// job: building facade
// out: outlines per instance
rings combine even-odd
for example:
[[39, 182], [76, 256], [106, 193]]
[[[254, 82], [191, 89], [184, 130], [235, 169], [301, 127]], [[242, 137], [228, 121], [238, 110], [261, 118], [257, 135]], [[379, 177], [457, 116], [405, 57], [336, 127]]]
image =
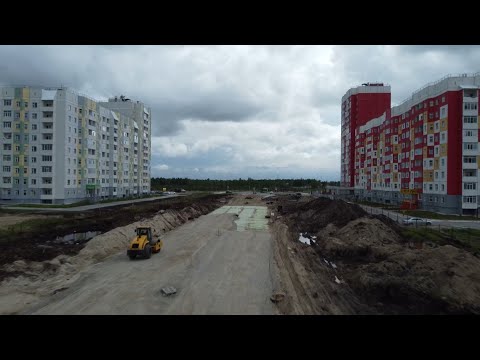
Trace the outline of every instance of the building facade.
[[[111, 99], [107, 102], [99, 102], [77, 93], [69, 88], [54, 88], [5, 86], [0, 88], [0, 140], [0, 199], [4, 202], [67, 204], [85, 199], [100, 200], [110, 198], [121, 198], [150, 193], [150, 168], [151, 110], [140, 102], [133, 102], [123, 97]], [[133, 111], [122, 111], [129, 106]], [[123, 106], [116, 103], [129, 103]]]
[[[480, 157], [479, 147], [480, 133], [478, 119], [478, 92], [480, 88], [480, 74], [462, 74], [457, 76], [449, 76], [427, 85], [413, 93], [411, 97], [398, 106], [386, 109], [383, 113], [355, 123], [348, 128], [349, 136], [343, 136], [344, 117], [346, 125], [350, 125], [344, 111], [348, 103], [353, 103], [352, 89], [342, 98], [342, 185], [353, 187], [356, 199], [400, 205], [404, 208], [418, 208], [445, 213], [477, 215], [480, 201], [479, 181]], [[378, 109], [384, 105], [383, 99], [375, 99], [381, 104], [374, 108]], [[350, 164], [348, 168], [343, 164]]]

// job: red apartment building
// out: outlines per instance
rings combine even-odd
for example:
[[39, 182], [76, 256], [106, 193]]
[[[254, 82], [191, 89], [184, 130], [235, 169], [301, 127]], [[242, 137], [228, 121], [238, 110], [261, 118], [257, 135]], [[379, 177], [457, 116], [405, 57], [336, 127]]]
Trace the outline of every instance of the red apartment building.
[[341, 186], [348, 189], [357, 199], [398, 205], [408, 208], [418, 208], [446, 213], [467, 214], [478, 214], [479, 200], [479, 181], [480, 157], [479, 147], [480, 133], [478, 121], [478, 90], [480, 86], [480, 73], [471, 75], [465, 74], [445, 77], [414, 92], [411, 97], [398, 106], [390, 108], [391, 96], [390, 87], [380, 83], [368, 83], [351, 89], [342, 97], [341, 126]]

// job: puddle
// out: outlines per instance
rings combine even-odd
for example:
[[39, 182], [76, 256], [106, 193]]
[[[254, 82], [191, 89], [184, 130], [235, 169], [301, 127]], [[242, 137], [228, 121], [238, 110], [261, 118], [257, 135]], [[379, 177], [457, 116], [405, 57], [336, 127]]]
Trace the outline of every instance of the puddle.
[[54, 242], [59, 243], [79, 243], [86, 242], [90, 240], [94, 237], [102, 233], [98, 231], [92, 231], [90, 232], [78, 233], [74, 233], [66, 235], [62, 237], [58, 236], [55, 240]]
[[305, 238], [301, 232], [299, 236], [299, 241], [305, 244], [310, 245], [311, 245], [310, 239], [306, 237]]

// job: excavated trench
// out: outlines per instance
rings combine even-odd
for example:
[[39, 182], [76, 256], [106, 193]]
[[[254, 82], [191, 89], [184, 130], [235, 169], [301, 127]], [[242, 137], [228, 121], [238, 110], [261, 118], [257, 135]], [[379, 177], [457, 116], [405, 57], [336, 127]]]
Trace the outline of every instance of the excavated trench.
[[[282, 216], [276, 221], [288, 225], [288, 240], [284, 245], [293, 250], [284, 252], [290, 261], [297, 262], [297, 273], [305, 272], [300, 291], [307, 294], [308, 300], [312, 304], [310, 313], [331, 314], [480, 314], [480, 259], [464, 249], [450, 244], [412, 248], [400, 225], [382, 216], [370, 216], [357, 205], [325, 198], [320, 198], [309, 201], [294, 202], [280, 198], [275, 207], [281, 206]], [[311, 239], [310, 246], [299, 241], [300, 234]], [[336, 305], [325, 306], [328, 302]]]
[[[188, 221], [212, 211], [223, 204], [219, 201], [226, 196], [216, 195], [209, 195], [199, 198], [176, 198], [109, 208], [96, 209], [80, 214], [64, 213], [52, 214], [51, 219], [47, 218], [30, 226], [25, 226], [12, 233], [6, 231], [0, 232], [0, 281], [23, 274], [30, 277], [33, 272], [26, 271], [25, 264], [31, 262], [36, 264], [51, 260], [59, 256], [76, 256], [93, 239], [114, 229], [119, 228], [138, 221], [146, 221], [158, 215], [163, 218], [162, 226], [157, 230], [161, 233], [168, 231]], [[36, 265], [37, 270], [42, 270], [44, 266]]]

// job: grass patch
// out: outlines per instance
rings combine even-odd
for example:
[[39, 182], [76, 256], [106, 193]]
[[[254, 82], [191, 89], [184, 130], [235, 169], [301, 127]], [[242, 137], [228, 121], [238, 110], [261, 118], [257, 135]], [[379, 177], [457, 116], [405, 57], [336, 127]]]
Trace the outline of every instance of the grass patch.
[[431, 227], [423, 227], [419, 228], [409, 228], [402, 231], [402, 236], [406, 239], [416, 242], [422, 242], [429, 241], [441, 245], [450, 245], [462, 248], [476, 254], [480, 253], [480, 229], [443, 228]]
[[363, 205], [377, 208], [381, 208], [391, 210], [398, 210], [399, 208], [398, 206], [394, 205], [385, 204], [366, 201], [356, 201], [355, 203], [359, 205]]
[[47, 228], [54, 228], [59, 225], [65, 223], [65, 219], [56, 217], [54, 218], [33, 219], [22, 221], [22, 222], [7, 226], [0, 229], [0, 239], [11, 239], [17, 235], [23, 233], [34, 233], [37, 231], [43, 231]]
[[[20, 213], [24, 212], [28, 209], [32, 209], [37, 208], [37, 209], [48, 208], [58, 209], [69, 208], [74, 208], [80, 206], [100, 204], [117, 203], [115, 202], [125, 201], [145, 199], [153, 198], [158, 196], [160, 201], [168, 202], [169, 200], [180, 199], [184, 198], [195, 199], [200, 199], [206, 196], [213, 194], [213, 191], [198, 191], [190, 194], [179, 197], [169, 198], [162, 199], [161, 195], [155, 194], [139, 197], [132, 196], [125, 198], [117, 199], [119, 198], [102, 200], [102, 201], [93, 202], [89, 200], [83, 200], [75, 203], [63, 205], [61, 204], [15, 204], [9, 205], [5, 208], [0, 208], [0, 213], [13, 213], [17, 212]], [[25, 210], [17, 209], [8, 209], [9, 206], [21, 208], [25, 208]]]
[[407, 215], [415, 217], [419, 217], [432, 219], [447, 220], [476, 220], [478, 221], [479, 219], [475, 217], [469, 216], [452, 215], [440, 214], [434, 212], [421, 210], [402, 210], [401, 213]]
[[91, 203], [87, 200], [83, 200], [81, 201], [70, 204], [14, 204], [10, 205], [13, 207], [32, 208], [69, 208], [81, 206], [85, 205], [89, 205]]

